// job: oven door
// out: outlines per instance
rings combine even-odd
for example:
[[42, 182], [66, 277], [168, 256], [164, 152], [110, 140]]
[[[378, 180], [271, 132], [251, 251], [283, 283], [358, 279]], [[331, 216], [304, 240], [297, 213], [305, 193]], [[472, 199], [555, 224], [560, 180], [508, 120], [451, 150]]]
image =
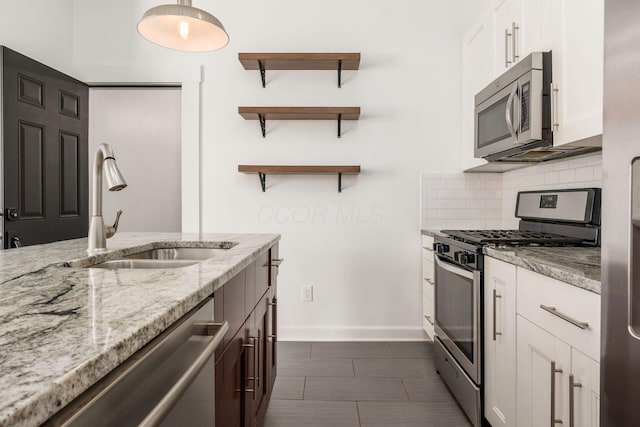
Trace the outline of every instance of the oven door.
[[481, 354], [481, 320], [482, 316], [481, 309], [482, 276], [480, 271], [468, 271], [435, 256], [435, 332], [445, 346], [468, 375], [479, 385], [481, 384], [481, 369], [482, 365]]

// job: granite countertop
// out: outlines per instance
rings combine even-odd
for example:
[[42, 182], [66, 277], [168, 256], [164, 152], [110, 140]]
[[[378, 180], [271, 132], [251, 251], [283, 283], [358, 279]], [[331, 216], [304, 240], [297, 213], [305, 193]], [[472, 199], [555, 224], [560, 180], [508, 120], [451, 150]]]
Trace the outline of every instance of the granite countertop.
[[502, 248], [484, 247], [484, 253], [489, 256], [570, 284], [598, 294], [601, 294], [601, 267], [600, 248], [584, 247], [530, 247]]
[[203, 235], [174, 233], [120, 233], [108, 241], [109, 251], [91, 259], [91, 263], [167, 245], [216, 247], [216, 242], [238, 242], [228, 252], [191, 266], [173, 269], [137, 270], [120, 270], [73, 268], [62, 266], [66, 262], [86, 257], [87, 238], [34, 246], [0, 252], [0, 392], [0, 426], [35, 426], [42, 423], [197, 305], [276, 243], [281, 236], [268, 234], [207, 234]]

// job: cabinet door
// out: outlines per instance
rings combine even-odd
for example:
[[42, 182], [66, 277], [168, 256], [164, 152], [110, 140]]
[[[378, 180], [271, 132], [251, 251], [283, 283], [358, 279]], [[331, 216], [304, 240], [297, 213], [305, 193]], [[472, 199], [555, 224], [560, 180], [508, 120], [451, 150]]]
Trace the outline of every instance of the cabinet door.
[[485, 329], [484, 333], [485, 353], [485, 416], [493, 427], [516, 425], [516, 295], [516, 266], [489, 257], [485, 257], [485, 282], [484, 286], [485, 316], [484, 321]]
[[[517, 411], [517, 427], [530, 427], [547, 426], [560, 424], [569, 425], [569, 394], [568, 389], [571, 358], [571, 347], [517, 314]], [[556, 422], [551, 422], [552, 417]]]
[[233, 338], [222, 356], [216, 364], [216, 425], [228, 427], [243, 427], [244, 423], [243, 407], [244, 403], [246, 386], [245, 381], [245, 368], [244, 327]]
[[494, 67], [493, 58], [494, 52], [493, 29], [492, 20], [490, 14], [484, 12], [479, 19], [464, 36], [462, 47], [462, 115], [461, 120], [462, 128], [461, 153], [463, 170], [486, 164], [486, 160], [474, 158], [474, 127], [475, 95], [482, 89], [491, 82], [494, 76]]
[[573, 388], [570, 381], [569, 388], [569, 393], [573, 392], [573, 396], [574, 402], [573, 411], [569, 416], [573, 416], [573, 426], [588, 427], [598, 427], [600, 424], [600, 386], [599, 382], [600, 366], [598, 363], [575, 349], [572, 349], [571, 357], [573, 381]]
[[520, 21], [518, 25], [519, 29], [516, 32], [516, 42], [520, 60], [532, 52], [547, 51], [552, 50], [551, 21], [551, 0], [521, 0], [521, 12]]
[[[497, 78], [506, 69], [510, 67], [520, 59], [518, 52], [518, 40], [519, 30], [515, 29], [521, 25], [520, 21], [521, 7], [520, 0], [495, 0], [492, 11], [494, 27], [493, 26], [495, 51], [494, 62], [494, 74]], [[514, 32], [516, 42], [514, 45]]]
[[[554, 104], [555, 108], [554, 145], [558, 146], [601, 135], [603, 115], [603, 54], [604, 32], [604, 0], [553, 0], [552, 18], [553, 84], [556, 95]], [[598, 141], [586, 141], [577, 145], [592, 145], [598, 143]]]

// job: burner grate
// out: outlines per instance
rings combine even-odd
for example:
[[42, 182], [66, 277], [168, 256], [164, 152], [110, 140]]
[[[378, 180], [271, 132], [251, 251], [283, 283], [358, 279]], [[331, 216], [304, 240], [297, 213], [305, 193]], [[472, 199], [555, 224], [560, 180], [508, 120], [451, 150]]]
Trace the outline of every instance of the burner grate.
[[551, 245], [578, 244], [582, 243], [582, 239], [554, 234], [532, 231], [510, 230], [442, 230], [443, 233], [466, 242], [480, 244], [491, 244], [511, 246], [528, 245]]

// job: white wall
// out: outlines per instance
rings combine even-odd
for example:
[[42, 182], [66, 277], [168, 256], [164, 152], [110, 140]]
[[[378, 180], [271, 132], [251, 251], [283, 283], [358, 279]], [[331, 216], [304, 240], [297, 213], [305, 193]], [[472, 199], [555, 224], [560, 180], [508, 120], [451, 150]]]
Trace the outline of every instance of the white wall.
[[119, 231], [181, 231], [181, 148], [180, 144], [181, 128], [181, 90], [173, 88], [134, 89], [130, 88], [97, 88], [90, 90], [89, 145], [90, 165], [93, 165], [93, 156], [99, 143], [109, 143], [113, 149], [118, 165], [128, 184], [127, 188], [118, 192], [103, 191], [103, 214], [106, 223], [111, 224], [118, 208], [124, 210], [119, 225]]
[[[196, 0], [195, 6], [213, 12], [226, 26], [232, 42], [222, 51], [204, 54], [172, 52], [150, 44], [136, 35], [136, 21], [156, 0], [74, 0], [64, 2], [7, 2], [3, 14], [24, 52], [65, 71], [71, 58], [73, 74], [87, 82], [195, 81], [185, 99], [202, 103], [200, 114], [183, 108], [183, 181], [193, 193], [192, 202], [183, 202], [183, 216], [201, 222], [203, 231], [282, 232], [282, 254], [286, 259], [280, 275], [280, 337], [284, 339], [424, 339], [421, 329], [419, 226], [420, 171], [455, 172], [459, 141], [460, 34], [478, 0], [389, 2], [380, 0], [301, 2], [297, 0], [218, 2], [212, 0]], [[345, 72], [343, 89], [336, 89], [336, 74], [331, 72], [268, 72], [268, 88], [260, 88], [258, 72], [245, 72], [237, 60], [238, 51], [357, 51], [362, 53], [361, 71]], [[344, 123], [344, 137], [338, 141], [334, 122], [268, 122], [269, 136], [263, 140], [256, 122], [246, 122], [237, 115], [237, 106], [254, 105], [357, 105], [362, 107], [362, 121]], [[268, 177], [268, 192], [260, 193], [257, 176], [237, 174], [238, 163], [362, 164], [363, 173], [356, 177], [344, 177], [344, 193], [337, 194], [337, 177]], [[32, 34], [31, 21], [4, 14], [10, 5], [41, 15], [40, 30]], [[316, 300], [311, 303], [301, 303], [300, 292], [303, 285], [314, 284]], [[196, 142], [185, 157], [185, 132]], [[202, 84], [193, 69], [203, 66]]]
[[[459, 116], [460, 38], [459, 10], [476, 0], [460, 0], [453, 2], [404, 0], [391, 3], [380, 0], [301, 2], [294, 0], [239, 2], [196, 1], [194, 5], [214, 13], [225, 24], [232, 41], [223, 51], [192, 55], [164, 50], [141, 40], [134, 30], [137, 19], [154, 1], [84, 1], [75, 2], [76, 40], [73, 61], [86, 80], [94, 80], [95, 74], [115, 65], [139, 70], [146, 67], [150, 76], [159, 68], [177, 64], [204, 64], [202, 91], [202, 215], [203, 231], [279, 232], [283, 235], [281, 252], [286, 259], [280, 274], [280, 337], [284, 339], [366, 339], [421, 338], [420, 264], [418, 227], [419, 170], [454, 172], [457, 162], [459, 134], [456, 121]], [[245, 72], [237, 60], [238, 51], [357, 51], [363, 53], [360, 72], [345, 72], [343, 89], [336, 88], [336, 74], [331, 72], [269, 72], [267, 89], [260, 88], [258, 72]], [[361, 105], [362, 120], [344, 124], [344, 137], [338, 141], [334, 122], [268, 122], [268, 137], [262, 140], [257, 122], [244, 121], [237, 113], [238, 105]], [[338, 195], [336, 176], [283, 177], [269, 176], [267, 193], [261, 193], [257, 176], [237, 174], [238, 163], [315, 164], [362, 164], [363, 174], [344, 178], [344, 192]], [[315, 302], [301, 303], [301, 286], [315, 285]], [[100, 22], [87, 21], [94, 14], [104, 17]]]
[[72, 68], [73, 56], [74, 22], [73, 17], [73, 0], [24, 0], [18, 1], [0, 0], [0, 44], [68, 74], [74, 77]]

